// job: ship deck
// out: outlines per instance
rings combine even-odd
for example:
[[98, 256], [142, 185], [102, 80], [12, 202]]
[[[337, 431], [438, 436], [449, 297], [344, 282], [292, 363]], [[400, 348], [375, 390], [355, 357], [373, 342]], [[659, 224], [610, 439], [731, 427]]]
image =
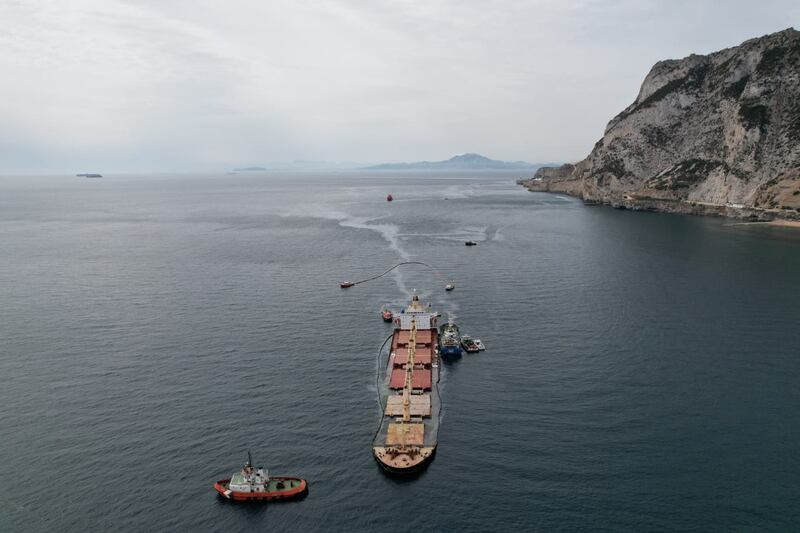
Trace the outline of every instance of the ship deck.
[[[373, 442], [376, 457], [386, 466], [400, 469], [405, 468], [417, 461], [431, 456], [437, 444], [440, 408], [441, 410], [438, 388], [440, 374], [439, 357], [434, 353], [438, 337], [437, 329], [418, 330], [414, 374], [412, 380], [414, 391], [412, 395], [410, 413], [413, 419], [408, 423], [402, 423], [402, 391], [405, 375], [404, 366], [408, 359], [408, 345], [410, 332], [406, 330], [395, 330], [385, 365], [382, 371], [380, 392], [383, 408], [381, 423]], [[411, 450], [411, 455], [397, 452], [404, 449]], [[416, 354], [420, 354], [419, 360]]]

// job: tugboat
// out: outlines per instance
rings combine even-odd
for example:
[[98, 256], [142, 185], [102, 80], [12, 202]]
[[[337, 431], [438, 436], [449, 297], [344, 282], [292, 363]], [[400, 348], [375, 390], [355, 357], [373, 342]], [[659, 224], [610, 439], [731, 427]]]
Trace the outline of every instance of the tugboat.
[[470, 336], [465, 335], [461, 337], [461, 344], [464, 350], [469, 353], [474, 353], [479, 351], [480, 349], [477, 344]]
[[451, 291], [455, 289], [454, 284], [450, 283], [447, 283], [445, 286], [445, 290], [447, 291]]
[[381, 311], [381, 315], [384, 322], [392, 322], [393, 318], [393, 314], [391, 310], [385, 308]]
[[215, 490], [222, 496], [228, 499], [236, 501], [257, 501], [284, 500], [299, 497], [307, 492], [308, 485], [306, 480], [299, 478], [278, 476], [270, 477], [262, 467], [253, 468], [250, 452], [248, 452], [248, 461], [240, 472], [233, 474], [231, 478], [217, 481], [214, 485]]
[[342, 289], [351, 287], [355, 284], [352, 282], [348, 281], [344, 281], [340, 283], [340, 286]]
[[448, 323], [441, 326], [439, 334], [440, 338], [440, 355], [443, 357], [453, 356], [458, 357], [462, 355], [461, 341], [459, 329], [451, 320]]
[[467, 240], [469, 241], [465, 241], [465, 245], [468, 246], [476, 246], [477, 244], [478, 243], [472, 240]]

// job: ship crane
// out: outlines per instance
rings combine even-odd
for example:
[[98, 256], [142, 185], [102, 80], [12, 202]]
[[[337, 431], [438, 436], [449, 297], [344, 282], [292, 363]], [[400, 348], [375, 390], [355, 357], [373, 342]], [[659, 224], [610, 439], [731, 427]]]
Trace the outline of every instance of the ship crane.
[[412, 319], [407, 351], [408, 355], [403, 393], [403, 422], [406, 423], [410, 422], [411, 412], [411, 396], [413, 385], [413, 372], [416, 343], [416, 335], [417, 331], [416, 324], [416, 320]]

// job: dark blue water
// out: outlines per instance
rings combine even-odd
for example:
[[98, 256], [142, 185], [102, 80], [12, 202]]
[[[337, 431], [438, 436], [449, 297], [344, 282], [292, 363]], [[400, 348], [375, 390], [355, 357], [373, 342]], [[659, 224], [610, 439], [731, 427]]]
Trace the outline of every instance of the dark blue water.
[[[110, 176], [100, 180], [59, 177], [0, 178], [0, 477], [0, 531], [119, 531], [238, 530], [353, 531], [481, 531], [522, 529], [705, 530], [796, 529], [800, 520], [800, 276], [800, 231], [731, 225], [729, 221], [587, 208], [570, 198], [524, 192], [509, 174], [238, 175], [211, 176]], [[444, 368], [439, 454], [424, 474], [409, 482], [385, 477], [371, 457], [370, 442], [378, 420], [375, 386], [376, 352], [389, 331], [377, 314], [382, 304], [402, 305], [413, 288], [489, 348]], [[301, 502], [246, 507], [219, 500], [211, 484], [240, 467], [249, 448], [274, 473], [309, 478], [310, 494]], [[428, 261], [457, 282], [450, 294], [428, 269], [408, 266], [380, 280], [343, 291], [337, 282], [368, 277], [404, 259]]]

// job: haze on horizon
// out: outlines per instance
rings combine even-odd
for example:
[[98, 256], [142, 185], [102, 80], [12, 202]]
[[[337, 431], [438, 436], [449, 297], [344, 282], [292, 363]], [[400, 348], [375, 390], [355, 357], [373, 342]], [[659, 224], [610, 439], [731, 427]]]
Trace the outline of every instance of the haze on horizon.
[[100, 171], [209, 171], [299, 159], [373, 163], [446, 159], [457, 153], [476, 152], [497, 159], [537, 162], [581, 160], [601, 136], [609, 119], [632, 102], [646, 73], [656, 61], [735, 46], [745, 40], [800, 24], [800, 2], [786, 0], [713, 2], [701, 1], [611, 0], [459, 2], [443, 0], [377, 2], [338, 0], [308, 2], [103, 0], [64, 2], [30, 0], [0, 3], [0, 68], [5, 82], [0, 86], [0, 173]]

